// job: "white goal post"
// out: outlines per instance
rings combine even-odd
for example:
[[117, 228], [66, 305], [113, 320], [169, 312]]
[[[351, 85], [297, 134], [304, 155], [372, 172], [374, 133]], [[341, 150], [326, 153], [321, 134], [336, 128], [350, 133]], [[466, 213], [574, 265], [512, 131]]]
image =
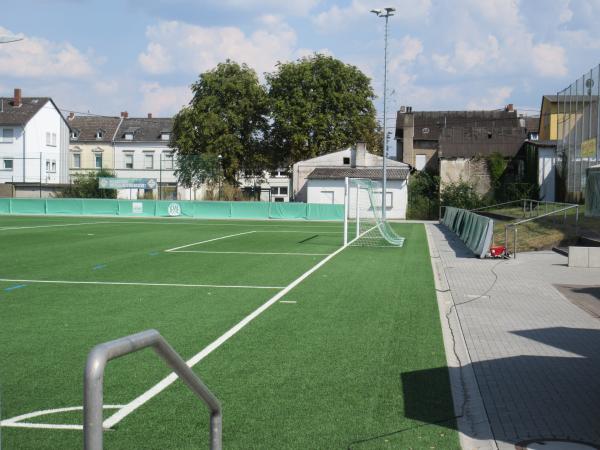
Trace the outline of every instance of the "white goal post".
[[380, 182], [365, 178], [345, 178], [344, 213], [344, 245], [392, 247], [400, 247], [404, 244], [405, 238], [397, 235], [382, 213], [382, 186]]

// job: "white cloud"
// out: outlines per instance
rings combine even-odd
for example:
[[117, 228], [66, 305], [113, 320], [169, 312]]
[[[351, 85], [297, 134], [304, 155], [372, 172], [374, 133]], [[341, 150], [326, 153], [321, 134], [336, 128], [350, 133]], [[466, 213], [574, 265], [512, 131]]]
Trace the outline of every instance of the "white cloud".
[[497, 108], [501, 105], [507, 104], [514, 90], [511, 86], [499, 86], [486, 89], [486, 94], [482, 97], [471, 100], [467, 103], [467, 108], [480, 110], [493, 109]]
[[533, 65], [541, 76], [554, 77], [560, 77], [564, 76], [568, 73], [566, 65], [566, 54], [565, 49], [558, 45], [542, 43], [534, 46], [532, 50], [533, 56]]
[[[63, 78], [79, 78], [87, 76], [93, 73], [93, 65], [90, 60], [91, 55], [84, 54], [68, 42], [59, 43], [32, 36], [21, 35], [25, 40], [9, 44], [0, 45], [0, 74], [15, 77], [38, 78], [58, 77]], [[12, 35], [10, 31], [0, 26], [0, 35]]]
[[102, 95], [108, 95], [115, 94], [119, 89], [119, 83], [115, 80], [100, 80], [93, 83], [94, 91]]
[[192, 97], [192, 92], [188, 86], [162, 86], [158, 83], [152, 82], [142, 84], [140, 91], [142, 98], [140, 109], [149, 113], [153, 113], [155, 116], [166, 115], [172, 115], [180, 110], [184, 106], [188, 104]]
[[146, 72], [155, 74], [176, 72], [196, 75], [204, 71], [211, 69], [228, 58], [240, 63], [246, 63], [260, 74], [273, 69], [279, 60], [287, 60], [293, 57], [297, 38], [294, 30], [288, 25], [276, 16], [268, 15], [259, 19], [260, 28], [248, 35], [236, 27], [203, 27], [176, 21], [164, 21], [155, 26], [148, 27], [146, 32], [149, 42], [146, 51], [139, 55], [138, 60], [141, 66]]

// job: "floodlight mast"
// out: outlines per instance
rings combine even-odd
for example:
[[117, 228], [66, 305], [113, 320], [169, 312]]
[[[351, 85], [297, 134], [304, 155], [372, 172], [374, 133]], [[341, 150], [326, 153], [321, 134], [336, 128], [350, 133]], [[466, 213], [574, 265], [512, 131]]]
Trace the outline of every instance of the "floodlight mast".
[[395, 8], [391, 7], [387, 7], [383, 9], [373, 9], [370, 11], [380, 17], [385, 18], [384, 54], [384, 85], [383, 92], [384, 90], [383, 101], [383, 150], [382, 199], [382, 217], [384, 221], [386, 219], [387, 195], [386, 196], [387, 188], [387, 158], [388, 154], [387, 147], [386, 121], [387, 93], [387, 58], [388, 36], [388, 23], [389, 17], [394, 16]]

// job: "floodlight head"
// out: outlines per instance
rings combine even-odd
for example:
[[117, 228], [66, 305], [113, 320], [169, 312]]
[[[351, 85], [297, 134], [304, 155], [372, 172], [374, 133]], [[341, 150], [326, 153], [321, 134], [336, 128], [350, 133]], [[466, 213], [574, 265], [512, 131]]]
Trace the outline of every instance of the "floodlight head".
[[369, 12], [371, 12], [379, 16], [382, 12], [382, 10], [380, 9], [373, 9]]
[[396, 9], [392, 7], [386, 7], [385, 9], [387, 13], [392, 13], [396, 11]]

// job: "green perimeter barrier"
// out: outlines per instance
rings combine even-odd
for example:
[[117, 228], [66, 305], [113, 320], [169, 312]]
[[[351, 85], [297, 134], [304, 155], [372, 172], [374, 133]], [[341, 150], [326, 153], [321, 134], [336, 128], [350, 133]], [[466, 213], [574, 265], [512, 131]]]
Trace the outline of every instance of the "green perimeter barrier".
[[250, 219], [313, 220], [342, 221], [344, 216], [344, 205], [321, 204], [260, 202], [188, 201], [125, 200], [115, 199], [50, 199], [0, 198], [0, 214], [43, 215], [92, 215], [115, 216], [144, 217], [161, 217], [178, 216], [194, 218], [215, 219]]
[[492, 241], [494, 224], [492, 219], [474, 213], [463, 209], [452, 207], [446, 207], [442, 223], [459, 236], [459, 237], [472, 252], [481, 258], [485, 257], [488, 252]]

